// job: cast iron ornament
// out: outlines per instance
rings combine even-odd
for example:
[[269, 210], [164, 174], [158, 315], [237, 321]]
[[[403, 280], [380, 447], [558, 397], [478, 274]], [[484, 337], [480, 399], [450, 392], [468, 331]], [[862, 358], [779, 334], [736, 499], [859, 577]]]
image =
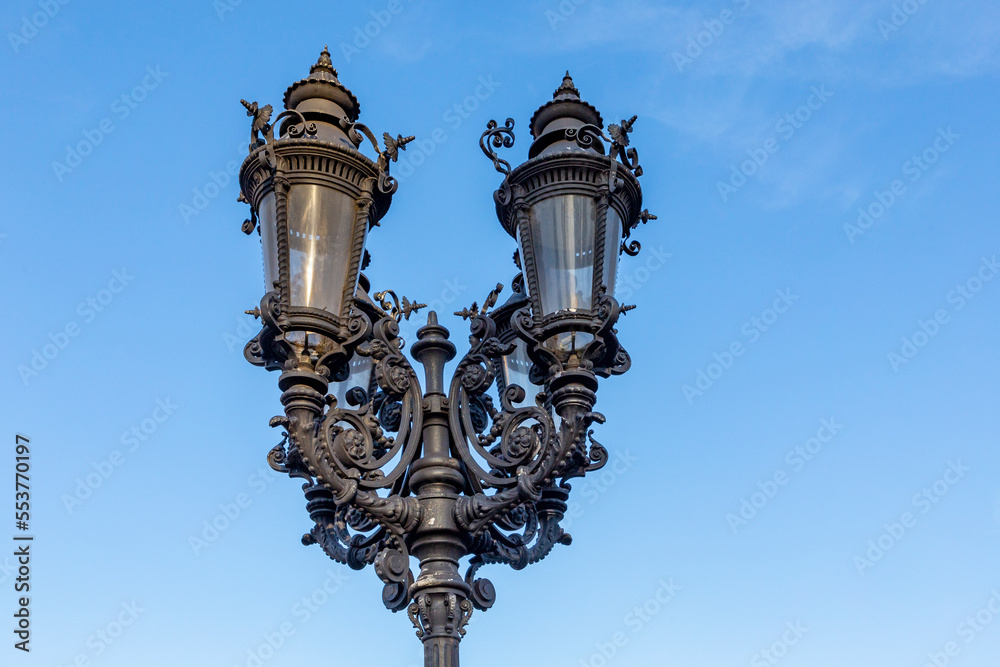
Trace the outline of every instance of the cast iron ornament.
[[[406, 610], [423, 645], [427, 667], [458, 667], [459, 643], [474, 609], [485, 611], [497, 601], [493, 583], [476, 575], [483, 565], [506, 564], [517, 570], [544, 559], [556, 545], [573, 541], [560, 525], [567, 509], [571, 480], [604, 467], [610, 454], [594, 437], [593, 426], [606, 418], [594, 410], [598, 379], [625, 372], [631, 363], [613, 328], [625, 308], [598, 286], [591, 310], [541, 317], [538, 304], [523, 294], [535, 285], [534, 258], [514, 255], [519, 269], [512, 306], [493, 309], [503, 286], [498, 284], [483, 302], [455, 313], [470, 322], [470, 346], [446, 387], [443, 366], [457, 354], [448, 332], [431, 310], [409, 353], [424, 369], [423, 384], [404, 353], [398, 322], [424, 306], [385, 290], [370, 298], [360, 290], [348, 299], [343, 318], [286, 307], [279, 283], [252, 313], [262, 319], [262, 331], [245, 346], [248, 361], [278, 372], [284, 414], [271, 419], [271, 426], [282, 428], [282, 441], [267, 454], [269, 466], [301, 481], [313, 527], [302, 538], [303, 545], [317, 544], [332, 559], [358, 571], [371, 564], [383, 584], [382, 603], [393, 612]], [[634, 227], [656, 217], [638, 209], [642, 199], [636, 179], [641, 173], [635, 148], [627, 148], [635, 116], [603, 132], [596, 109], [581, 101], [597, 122], [544, 134], [533, 144], [528, 162], [514, 169], [492, 149], [514, 145], [513, 119], [500, 126], [491, 120], [479, 145], [505, 179], [494, 196], [502, 223], [511, 231], [525, 219], [527, 186], [516, 177], [570, 160], [600, 203], [602, 227], [609, 205], [623, 210], [621, 251], [635, 255], [640, 245], [625, 243]], [[282, 142], [310, 141], [318, 127], [296, 110], [285, 110], [271, 122], [272, 108], [242, 101], [251, 122], [250, 156], [245, 163], [272, 180], [279, 197], [283, 187]], [[383, 135], [385, 148], [381, 150], [371, 131], [357, 121], [357, 100], [338, 81], [324, 49], [315, 80], [331, 81], [353, 99], [354, 109], [338, 123], [356, 148], [367, 138], [377, 154], [366, 196], [359, 200], [359, 215], [367, 215], [375, 198], [392, 196], [398, 185], [389, 174], [389, 164], [413, 137]], [[500, 327], [525, 343], [532, 361], [531, 380], [544, 388], [533, 403], [523, 404], [527, 389], [498, 379], [503, 360], [516, 346], [497, 337]], [[344, 405], [328, 392], [331, 382], [345, 380], [354, 357], [368, 357], [374, 366], [370, 386], [350, 391]], [[594, 341], [569, 359], [544, 347], [544, 340], [561, 331], [592, 332]], [[291, 346], [288, 336], [306, 330], [329, 342], [321, 355]], [[596, 152], [537, 155], [547, 146], [563, 139]], [[251, 217], [242, 227], [248, 235], [258, 228], [258, 213], [241, 171], [241, 200], [251, 203]], [[549, 105], [580, 99], [568, 74]], [[273, 130], [282, 120], [286, 123], [278, 140]], [[499, 406], [487, 392], [499, 387]], [[459, 560], [471, 556], [463, 577]], [[412, 558], [420, 564], [416, 576], [411, 569]]]

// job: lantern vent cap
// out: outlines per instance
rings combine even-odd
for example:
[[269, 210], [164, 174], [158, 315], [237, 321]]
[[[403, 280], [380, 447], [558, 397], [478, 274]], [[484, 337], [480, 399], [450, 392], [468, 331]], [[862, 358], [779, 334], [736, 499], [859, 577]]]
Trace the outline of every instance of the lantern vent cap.
[[547, 126], [558, 120], [565, 119], [578, 122], [579, 125], [590, 124], [603, 129], [603, 120], [601, 115], [595, 107], [582, 99], [568, 70], [567, 70], [561, 84], [553, 93], [553, 99], [539, 107], [529, 121], [532, 137], [537, 140], [544, 132]]
[[351, 122], [358, 120], [361, 105], [355, 95], [339, 81], [337, 71], [333, 66], [328, 48], [324, 47], [317, 61], [310, 69], [309, 76], [294, 83], [287, 89], [284, 95], [283, 101], [285, 109], [295, 109], [308, 100], [325, 100], [333, 103], [340, 107]]

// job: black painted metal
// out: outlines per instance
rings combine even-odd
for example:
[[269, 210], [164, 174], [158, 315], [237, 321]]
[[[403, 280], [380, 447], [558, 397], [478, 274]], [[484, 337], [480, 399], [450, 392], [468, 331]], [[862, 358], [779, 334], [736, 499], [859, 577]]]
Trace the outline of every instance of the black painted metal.
[[[475, 575], [483, 565], [501, 563], [520, 569], [545, 557], [555, 545], [572, 542], [559, 524], [566, 511], [571, 479], [603, 467], [608, 451], [593, 439], [591, 425], [605, 418], [594, 410], [599, 378], [626, 371], [630, 362], [613, 329], [623, 308], [604, 290], [596, 270], [593, 310], [541, 317], [528, 296], [537, 288], [535, 257], [524, 257], [516, 298], [491, 311], [503, 286], [497, 285], [481, 309], [475, 304], [458, 313], [471, 321], [470, 347], [447, 385], [443, 369], [457, 351], [432, 310], [409, 350], [423, 369], [423, 382], [404, 355], [397, 322], [423, 306], [384, 290], [369, 299], [364, 276], [339, 314], [288, 305], [289, 258], [281, 199], [298, 180], [320, 183], [356, 197], [358, 218], [376, 226], [397, 187], [388, 169], [410, 138], [385, 136], [382, 150], [369, 130], [357, 122], [358, 100], [339, 82], [325, 50], [308, 78], [293, 84], [284, 98], [296, 107], [277, 116], [285, 122], [275, 139], [269, 108], [243, 102], [253, 120], [250, 154], [241, 172], [241, 198], [251, 204], [252, 214], [243, 231], [254, 231], [263, 192], [277, 192], [277, 254], [281, 277], [254, 312], [264, 323], [261, 331], [246, 347], [249, 361], [278, 372], [284, 414], [271, 420], [286, 436], [267, 456], [272, 468], [303, 480], [309, 515], [315, 524], [302, 543], [319, 545], [329, 557], [357, 570], [372, 564], [383, 585], [383, 602], [392, 612], [406, 610], [424, 646], [427, 667], [458, 667], [459, 643], [474, 609], [488, 610], [497, 598], [492, 583]], [[620, 212], [625, 240], [638, 223], [654, 218], [640, 209], [639, 168], [634, 149], [625, 150], [634, 118], [603, 132], [598, 111], [582, 101], [568, 74], [554, 96], [534, 117], [532, 159], [513, 170], [492, 149], [513, 145], [513, 120], [500, 127], [492, 120], [479, 144], [505, 178], [495, 195], [500, 221], [513, 235], [537, 189], [584, 191]], [[534, 364], [532, 378], [545, 386], [536, 404], [517, 407], [525, 390], [497, 381], [500, 361], [512, 351], [515, 336], [525, 341]], [[339, 405], [329, 392], [331, 382], [346, 378], [347, 364], [355, 354], [372, 358], [375, 372], [369, 391], [350, 394], [357, 405]], [[588, 331], [595, 339], [582, 354], [558, 357], [541, 345], [553, 332]], [[559, 142], [601, 149], [536, 155]], [[561, 115], [577, 119], [579, 128], [543, 130]], [[351, 253], [351, 276], [361, 271], [363, 237]], [[367, 136], [379, 157], [371, 161], [357, 150]], [[302, 332], [309, 332], [320, 344], [302, 346]], [[463, 576], [458, 562], [466, 555], [472, 558]], [[499, 385], [499, 408], [487, 392]], [[420, 565], [416, 577], [410, 569], [411, 557]], [[622, 240], [623, 252], [639, 251]]]

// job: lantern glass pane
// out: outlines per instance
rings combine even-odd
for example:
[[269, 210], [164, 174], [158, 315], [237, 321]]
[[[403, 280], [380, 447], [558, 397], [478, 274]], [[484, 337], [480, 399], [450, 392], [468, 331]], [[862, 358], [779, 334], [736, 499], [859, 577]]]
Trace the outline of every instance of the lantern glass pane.
[[265, 287], [265, 293], [273, 291], [277, 289], [274, 283], [279, 279], [277, 252], [276, 218], [275, 209], [275, 196], [273, 190], [263, 197], [258, 211], [260, 235], [262, 247]]
[[349, 363], [349, 375], [346, 381], [332, 384], [330, 392], [337, 400], [337, 408], [348, 408], [356, 407], [350, 405], [347, 400], [347, 395], [353, 388], [359, 388], [364, 391], [368, 399], [372, 399], [369, 392], [373, 368], [373, 361], [371, 357], [355, 354]]
[[594, 335], [586, 332], [576, 332], [572, 331], [556, 334], [544, 341], [543, 345], [550, 350], [557, 353], [568, 354], [579, 351], [594, 341]]
[[[596, 224], [596, 207], [593, 198], [585, 195], [569, 194], [553, 196], [538, 202], [531, 207], [529, 222], [538, 279], [537, 289], [543, 316], [563, 310], [574, 311], [591, 309], [593, 293], [594, 251]], [[523, 248], [524, 239], [520, 239], [520, 229], [518, 241]]]
[[543, 389], [529, 380], [529, 374], [532, 363], [527, 353], [526, 344], [523, 340], [518, 339], [515, 343], [515, 349], [511, 354], [503, 357], [500, 368], [505, 388], [515, 384], [525, 390], [525, 397], [522, 401], [512, 404], [516, 407], [532, 406], [536, 404], [535, 398]]
[[284, 334], [286, 342], [290, 344], [295, 353], [302, 357], [323, 356], [332, 350], [335, 344], [331, 339], [322, 334], [308, 331], [294, 330]]
[[[343, 299], [350, 269], [357, 216], [355, 201], [349, 195], [316, 184], [296, 184], [290, 190], [288, 197], [288, 233], [290, 280], [290, 305], [322, 309], [339, 316], [344, 304]], [[357, 272], [354, 285], [350, 286], [352, 293], [356, 285]]]

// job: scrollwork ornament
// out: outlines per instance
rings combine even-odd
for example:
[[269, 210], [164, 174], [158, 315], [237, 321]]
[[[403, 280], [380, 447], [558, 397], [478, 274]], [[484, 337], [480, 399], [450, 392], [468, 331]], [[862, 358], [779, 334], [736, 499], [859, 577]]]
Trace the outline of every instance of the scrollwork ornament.
[[427, 304], [419, 303], [410, 301], [404, 296], [400, 298], [391, 290], [383, 290], [372, 295], [397, 323], [403, 319], [409, 320], [412, 314], [423, 308], [427, 307]]
[[611, 141], [602, 131], [597, 125], [587, 124], [576, 128], [566, 128], [563, 135], [566, 140], [573, 141], [582, 149], [597, 149], [600, 145], [600, 140]]
[[406, 609], [410, 599], [409, 594], [409, 588], [413, 583], [413, 576], [409, 566], [409, 554], [401, 544], [396, 547], [388, 547], [379, 552], [374, 563], [376, 573], [384, 583], [382, 596], [383, 602], [387, 609], [394, 612]]
[[416, 631], [416, 636], [422, 639], [426, 633], [430, 631], [432, 621], [431, 619], [429, 599], [427, 595], [419, 595], [408, 608], [408, 615]]
[[[496, 603], [496, 591], [494, 586], [490, 580], [486, 578], [473, 579], [467, 575], [466, 580], [470, 587], [470, 600], [476, 609], [483, 611], [490, 609]], [[475, 572], [470, 566], [470, 573]]]
[[494, 201], [501, 206], [507, 206], [512, 200], [514, 196], [513, 190], [509, 180], [505, 178], [498, 189], [494, 193]]
[[385, 143], [385, 151], [381, 148], [373, 132], [363, 123], [351, 120], [345, 116], [339, 119], [338, 123], [355, 147], [360, 147], [367, 137], [378, 157], [376, 164], [378, 175], [377, 187], [380, 192], [387, 195], [391, 195], [395, 193], [398, 187], [398, 181], [390, 175], [390, 163], [398, 160], [399, 151], [405, 150], [406, 145], [416, 138], [412, 135], [405, 137], [398, 135], [394, 138], [387, 132], [383, 133], [383, 139]]
[[644, 209], [630, 227], [626, 227], [623, 231], [623, 239], [621, 245], [621, 251], [630, 256], [637, 256], [641, 249], [641, 245], [636, 239], [625, 245], [630, 237], [631, 233], [640, 223], [645, 224], [651, 220], [656, 220], [657, 216], [649, 212], [649, 209]]
[[605, 466], [609, 460], [609, 453], [605, 447], [593, 437], [594, 431], [595, 430], [591, 429], [586, 433], [591, 444], [588, 454], [590, 463], [586, 468], [586, 472], [593, 472], [599, 470]]
[[460, 635], [464, 636], [466, 633], [465, 627], [471, 619], [473, 612], [474, 605], [469, 599], [462, 599], [460, 603], [459, 603], [460, 617], [456, 628]]
[[486, 156], [491, 159], [495, 169], [501, 174], [508, 175], [511, 171], [511, 166], [509, 162], [498, 157], [494, 148], [509, 148], [514, 145], [515, 137], [513, 130], [515, 123], [512, 118], [507, 118], [503, 127], [499, 126], [496, 120], [490, 120], [487, 124], [487, 128], [480, 137], [479, 143], [481, 149]]
[[301, 538], [304, 545], [318, 544], [331, 559], [346, 565], [355, 570], [360, 570], [372, 563], [382, 546], [386, 531], [375, 524], [363, 512], [346, 505], [338, 507], [334, 504], [332, 495], [320, 485], [307, 485], [304, 490], [308, 500], [307, 508], [315, 523], [312, 529]]
[[287, 474], [291, 472], [287, 465], [288, 459], [286, 448], [286, 444], [288, 440], [288, 435], [284, 432], [282, 441], [269, 451], [267, 457], [267, 461], [270, 467], [277, 472]]
[[[410, 432], [412, 407], [416, 399], [414, 391], [402, 396], [400, 400], [389, 400], [383, 391], [371, 401], [358, 401], [355, 408], [332, 406], [323, 419], [318, 454], [336, 474], [345, 479], [354, 480], [362, 491], [393, 487], [401, 478], [417, 450], [419, 427]], [[388, 518], [387, 509], [392, 499], [372, 498], [383, 511], [383, 516]], [[386, 408], [395, 409], [395, 422], [386, 417]], [[399, 365], [389, 370], [412, 373]], [[397, 432], [395, 437], [386, 436], [385, 429]], [[384, 363], [388, 357], [384, 355], [379, 363]]]
[[265, 366], [266, 362], [263, 339], [266, 331], [260, 331], [254, 338], [247, 342], [244, 348], [244, 358], [253, 365], [258, 366]]
[[623, 240], [620, 247], [621, 252], [633, 257], [638, 255], [641, 249], [641, 243], [637, 240], [633, 240], [626, 245], [626, 242]]

